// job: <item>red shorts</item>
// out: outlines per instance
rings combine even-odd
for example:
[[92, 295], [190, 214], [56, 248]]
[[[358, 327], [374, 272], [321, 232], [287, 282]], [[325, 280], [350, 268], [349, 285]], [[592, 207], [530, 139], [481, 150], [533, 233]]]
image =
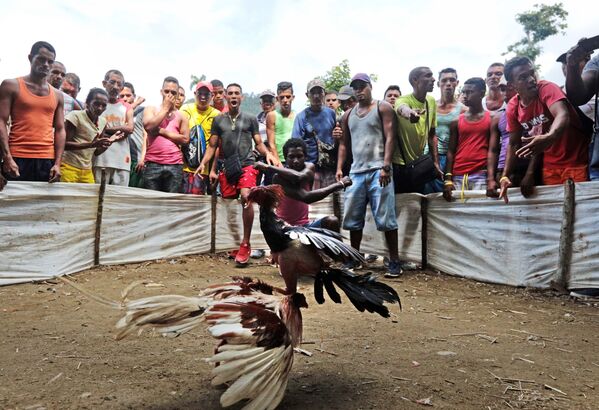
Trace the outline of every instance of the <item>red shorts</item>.
[[582, 167], [573, 167], [552, 169], [544, 168], [543, 171], [543, 185], [558, 185], [563, 183], [567, 180], [571, 178], [575, 182], [584, 182], [589, 180], [588, 175], [588, 169], [587, 165]]
[[239, 194], [239, 190], [245, 188], [252, 188], [256, 186], [257, 182], [257, 177], [260, 172], [251, 165], [242, 168], [242, 174], [237, 184], [230, 184], [227, 180], [224, 172], [219, 172], [219, 181], [221, 192], [222, 197], [230, 199], [233, 198], [237, 198]]

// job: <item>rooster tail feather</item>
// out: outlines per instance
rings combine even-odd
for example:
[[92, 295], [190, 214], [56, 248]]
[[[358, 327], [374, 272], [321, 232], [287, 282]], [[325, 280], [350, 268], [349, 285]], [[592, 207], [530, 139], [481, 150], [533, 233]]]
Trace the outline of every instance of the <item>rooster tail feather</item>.
[[361, 312], [366, 311], [373, 313], [377, 313], [385, 318], [391, 316], [388, 309], [384, 304], [385, 302], [390, 303], [398, 303], [401, 310], [401, 304], [400, 299], [396, 291], [388, 285], [381, 282], [377, 282], [375, 277], [371, 274], [361, 275], [357, 275], [347, 270], [341, 269], [328, 269], [322, 271], [318, 274], [332, 300], [338, 303], [339, 296], [334, 287], [333, 284], [340, 288], [346, 295], [354, 306]]
[[140, 332], [146, 328], [154, 328], [164, 336], [175, 337], [190, 331], [199, 325], [204, 321], [204, 312], [207, 305], [207, 300], [200, 297], [188, 297], [177, 295], [162, 295], [135, 300], [125, 303], [122, 307], [127, 313], [117, 322], [116, 326], [119, 330], [116, 336], [117, 341], [136, 331]]
[[100, 295], [95, 294], [81, 286], [63, 276], [56, 276], [55, 278], [69, 285], [99, 303], [106, 306], [110, 307], [114, 309], [121, 309], [121, 303], [106, 298]]

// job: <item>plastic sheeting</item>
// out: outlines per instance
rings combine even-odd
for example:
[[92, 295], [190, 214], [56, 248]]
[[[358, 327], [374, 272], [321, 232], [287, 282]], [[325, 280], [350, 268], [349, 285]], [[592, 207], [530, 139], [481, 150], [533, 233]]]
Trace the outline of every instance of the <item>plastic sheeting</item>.
[[[438, 194], [428, 195], [428, 262], [430, 266], [447, 273], [479, 280], [517, 286], [546, 287], [556, 278], [564, 190], [562, 186], [538, 187], [534, 198], [523, 199], [517, 189], [510, 190], [510, 204], [484, 197], [484, 192], [468, 191], [462, 201], [456, 193], [456, 201], [448, 203]], [[0, 285], [39, 280], [83, 270], [93, 266], [94, 241], [99, 185], [79, 184], [10, 183], [0, 195]], [[107, 186], [105, 194], [100, 246], [100, 264], [117, 264], [206, 252], [210, 250], [212, 213], [210, 197], [163, 193], [132, 188]], [[599, 274], [596, 269], [599, 261], [599, 232], [595, 229], [599, 206], [599, 183], [576, 184], [576, 203], [573, 247], [569, 288], [599, 287]], [[421, 195], [409, 194], [396, 196], [399, 231], [400, 258], [421, 262]], [[219, 199], [216, 204], [215, 249], [220, 251], [238, 248], [242, 232], [241, 217], [242, 209], [239, 201]], [[368, 208], [361, 252], [386, 255], [384, 235], [376, 230]], [[316, 218], [333, 214], [333, 197], [311, 205], [310, 216]], [[251, 240], [253, 249], [267, 248], [259, 227], [258, 209], [254, 204], [255, 216]]]

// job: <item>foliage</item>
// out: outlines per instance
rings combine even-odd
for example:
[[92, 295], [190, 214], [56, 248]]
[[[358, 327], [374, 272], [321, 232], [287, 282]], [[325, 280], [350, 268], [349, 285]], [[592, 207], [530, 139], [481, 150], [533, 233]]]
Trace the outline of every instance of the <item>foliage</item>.
[[549, 37], [558, 34], [564, 34], [567, 27], [566, 19], [569, 13], [563, 7], [563, 3], [558, 3], [553, 5], [541, 4], [535, 4], [533, 9], [516, 15], [516, 21], [522, 26], [526, 36], [512, 45], [508, 46], [507, 51], [504, 55], [511, 53], [528, 57], [534, 62], [541, 53], [543, 48], [539, 44]]
[[260, 103], [260, 99], [257, 94], [256, 94], [252, 93], [243, 93], [244, 98], [240, 106], [240, 110], [248, 114], [255, 115], [259, 114], [262, 110]]
[[197, 83], [206, 80], [206, 75], [203, 74], [199, 77], [196, 76], [192, 74], [190, 77], [191, 79], [190, 86], [190, 90], [194, 91], [194, 89]]
[[[344, 59], [341, 63], [337, 65], [332, 67], [325, 75], [320, 77], [324, 81], [326, 90], [332, 90], [339, 91], [342, 86], [349, 85], [351, 78], [351, 72], [348, 59]], [[371, 80], [375, 83], [379, 77], [375, 74], [370, 74]]]

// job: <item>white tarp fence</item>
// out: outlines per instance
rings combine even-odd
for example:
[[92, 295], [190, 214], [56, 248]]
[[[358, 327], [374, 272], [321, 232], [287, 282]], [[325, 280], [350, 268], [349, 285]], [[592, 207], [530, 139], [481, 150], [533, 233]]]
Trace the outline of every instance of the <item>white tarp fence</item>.
[[[539, 187], [534, 198], [524, 199], [517, 189], [510, 190], [510, 204], [486, 198], [483, 191], [468, 191], [463, 198], [448, 204], [439, 194], [428, 195], [426, 241], [428, 265], [446, 273], [484, 281], [519, 286], [546, 288], [556, 277], [564, 195], [563, 186]], [[94, 249], [99, 190], [99, 185], [79, 184], [12, 182], [0, 194], [0, 285], [42, 280], [87, 269], [94, 265]], [[216, 204], [216, 224], [212, 230], [212, 197], [174, 194], [131, 188], [107, 186], [103, 203], [99, 264], [119, 264], [209, 252], [214, 238], [214, 251], [236, 249], [242, 237], [241, 208], [238, 201], [217, 199]], [[575, 186], [576, 204], [569, 288], [599, 287], [599, 246], [599, 232], [595, 227], [599, 212], [599, 183], [582, 183]], [[419, 263], [422, 255], [422, 239], [421, 194], [396, 195], [396, 206], [398, 217], [400, 257]], [[362, 252], [386, 255], [384, 235], [375, 229], [369, 209], [362, 244]], [[311, 205], [310, 217], [319, 217], [334, 214], [333, 197]], [[267, 248], [259, 227], [258, 211], [256, 206], [251, 240], [253, 249]], [[349, 240], [348, 232], [344, 231], [344, 237]]]

